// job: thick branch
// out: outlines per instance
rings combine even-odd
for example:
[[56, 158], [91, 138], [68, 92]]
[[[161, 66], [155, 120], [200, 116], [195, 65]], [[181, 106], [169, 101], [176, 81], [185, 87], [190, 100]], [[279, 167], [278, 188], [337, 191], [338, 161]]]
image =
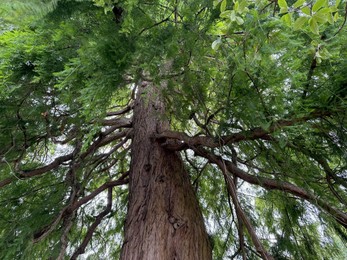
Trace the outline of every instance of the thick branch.
[[130, 104], [124, 108], [120, 110], [116, 111], [107, 112], [106, 116], [113, 116], [122, 115], [132, 110], [133, 109], [133, 105], [132, 103]]
[[113, 118], [111, 119], [106, 119], [102, 121], [102, 125], [105, 126], [113, 126], [117, 128], [127, 127], [131, 127], [132, 125], [132, 118]]
[[336, 221], [347, 229], [347, 214], [333, 207], [327, 202], [324, 201], [310, 192], [304, 189], [287, 182], [282, 181], [258, 176], [253, 176], [238, 168], [232, 163], [230, 161], [224, 160], [219, 156], [217, 156], [201, 148], [193, 149], [199, 155], [209, 160], [210, 162], [215, 163], [219, 161], [223, 162], [226, 166], [227, 170], [236, 176], [240, 178], [249, 183], [258, 185], [266, 189], [271, 190], [278, 190], [292, 194], [309, 202], [317, 206], [322, 209], [333, 217]]
[[327, 116], [332, 114], [329, 112], [316, 111], [306, 116], [289, 120], [279, 120], [275, 122], [266, 130], [262, 128], [258, 127], [245, 131], [224, 136], [217, 138], [206, 136], [199, 136], [189, 137], [186, 133], [173, 131], [165, 131], [157, 135], [156, 138], [161, 139], [172, 139], [182, 141], [179, 143], [164, 143], [168, 149], [179, 150], [185, 149], [189, 147], [197, 146], [202, 145], [206, 147], [214, 148], [222, 146], [227, 144], [241, 142], [239, 141], [262, 139], [269, 140], [273, 139], [270, 134], [282, 128], [306, 122], [310, 120]]

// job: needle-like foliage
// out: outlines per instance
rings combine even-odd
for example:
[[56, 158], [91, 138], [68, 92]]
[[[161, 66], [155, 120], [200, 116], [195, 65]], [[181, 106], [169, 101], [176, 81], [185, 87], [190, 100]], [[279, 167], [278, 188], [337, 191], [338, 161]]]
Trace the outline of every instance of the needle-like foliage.
[[[167, 112], [157, 117], [170, 122], [170, 130], [157, 133], [153, 140], [160, 141], [165, 149], [180, 152], [199, 201], [213, 248], [213, 259], [255, 259], [271, 255], [276, 259], [347, 259], [347, 225], [347, 60], [346, 1], [236, 0], [177, 0], [173, 1], [153, 0], [93, 0], [20, 1], [0, 0], [0, 259], [74, 259], [83, 253], [93, 259], [119, 259], [123, 238], [123, 227], [127, 209], [129, 173], [131, 168], [133, 128], [132, 120], [134, 101], [141, 84], [167, 82], [163, 94]], [[168, 60], [172, 64], [169, 71], [161, 73]]]

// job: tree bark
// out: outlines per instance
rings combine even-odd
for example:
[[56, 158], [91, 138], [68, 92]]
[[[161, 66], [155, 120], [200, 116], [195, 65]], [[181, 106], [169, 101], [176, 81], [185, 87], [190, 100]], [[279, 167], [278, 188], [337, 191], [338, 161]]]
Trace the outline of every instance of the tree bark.
[[143, 81], [138, 91], [134, 107], [134, 114], [133, 125], [134, 133], [132, 147], [132, 158], [129, 179], [129, 202], [125, 228], [124, 242], [121, 254], [121, 260], [139, 260], [143, 259], [154, 260], [169, 260], [173, 259], [202, 260], [212, 259], [210, 244], [196, 196], [194, 192], [180, 156], [177, 152], [165, 149], [155, 137], [159, 133], [168, 128], [168, 123], [164, 118], [165, 108], [160, 96], [160, 87]]

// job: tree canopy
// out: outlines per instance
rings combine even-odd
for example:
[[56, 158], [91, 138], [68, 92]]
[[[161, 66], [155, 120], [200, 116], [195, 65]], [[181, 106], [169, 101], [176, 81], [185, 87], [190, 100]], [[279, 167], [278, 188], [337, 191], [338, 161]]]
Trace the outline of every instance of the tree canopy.
[[126, 217], [129, 192], [128, 185], [132, 154], [134, 100], [143, 84], [160, 84], [165, 81], [167, 86], [154, 95], [162, 95], [167, 110], [157, 118], [169, 120], [170, 130], [160, 131], [152, 137], [168, 150], [178, 152], [182, 157], [200, 205], [213, 251], [213, 259], [257, 259], [267, 252], [276, 259], [347, 259], [347, 225], [347, 30], [347, 1], [299, 0], [177, 0], [173, 1], [155, 0], [40, 0], [20, 1], [0, 0], [0, 259], [25, 259], [74, 258], [83, 253], [91, 259], [119, 258], [123, 241], [123, 227]]

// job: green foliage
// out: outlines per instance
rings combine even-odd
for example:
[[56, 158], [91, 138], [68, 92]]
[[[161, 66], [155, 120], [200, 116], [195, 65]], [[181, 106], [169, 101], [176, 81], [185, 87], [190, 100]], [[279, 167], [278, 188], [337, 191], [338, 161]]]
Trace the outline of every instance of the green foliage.
[[[208, 151], [229, 160], [237, 154], [237, 165], [251, 175], [260, 178], [268, 178], [279, 183], [287, 182], [299, 187], [343, 212], [346, 205], [347, 135], [346, 131], [347, 57], [344, 1], [251, 1], [247, 0], [185, 1], [108, 1], [104, 0], [86, 1], [63, 0], [57, 1], [2, 1], [0, 26], [0, 182], [11, 178], [12, 184], [0, 188], [0, 259], [38, 259], [46, 257], [49, 251], [55, 259], [59, 254], [64, 225], [62, 220], [48, 236], [38, 243], [33, 243], [34, 236], [52, 223], [69, 201], [72, 191], [70, 180], [71, 169], [78, 168], [72, 175], [80, 187], [77, 199], [86, 196], [108, 181], [115, 179], [128, 170], [131, 159], [129, 155], [130, 142], [125, 142], [117, 151], [107, 154], [118, 144], [115, 140], [98, 149], [92, 148], [109, 128], [103, 124], [107, 112], [116, 107], [124, 107], [128, 104], [132, 90], [139, 81], [146, 80], [159, 83], [166, 79], [169, 85], [163, 92], [172, 129], [185, 132], [190, 136], [208, 136], [222, 144]], [[313, 201], [305, 201], [285, 192], [266, 190], [237, 178], [237, 190], [240, 202], [265, 246], [276, 259], [345, 259], [346, 230], [337, 224], [334, 218]], [[229, 198], [224, 179], [218, 168], [195, 156], [188, 150], [185, 161], [200, 202], [213, 246], [214, 259], [224, 259], [241, 254], [237, 215]], [[127, 188], [117, 187], [114, 191], [112, 208], [96, 230], [87, 250], [90, 258], [119, 258], [128, 194]], [[97, 216], [107, 205], [104, 191], [90, 203], [79, 207], [69, 234], [69, 247], [72, 251], [79, 246]], [[228, 145], [223, 145], [221, 137], [255, 129], [269, 131], [268, 136], [254, 140], [250, 138]], [[23, 172], [47, 165], [60, 156], [70, 154], [74, 157], [42, 175], [26, 179]], [[252, 240], [243, 227], [247, 259], [256, 259], [258, 255], [251, 250]], [[122, 8], [121, 18], [113, 16], [113, 7]], [[171, 71], [163, 73], [163, 65], [172, 60]], [[285, 120], [295, 122], [285, 127], [280, 126]]]

